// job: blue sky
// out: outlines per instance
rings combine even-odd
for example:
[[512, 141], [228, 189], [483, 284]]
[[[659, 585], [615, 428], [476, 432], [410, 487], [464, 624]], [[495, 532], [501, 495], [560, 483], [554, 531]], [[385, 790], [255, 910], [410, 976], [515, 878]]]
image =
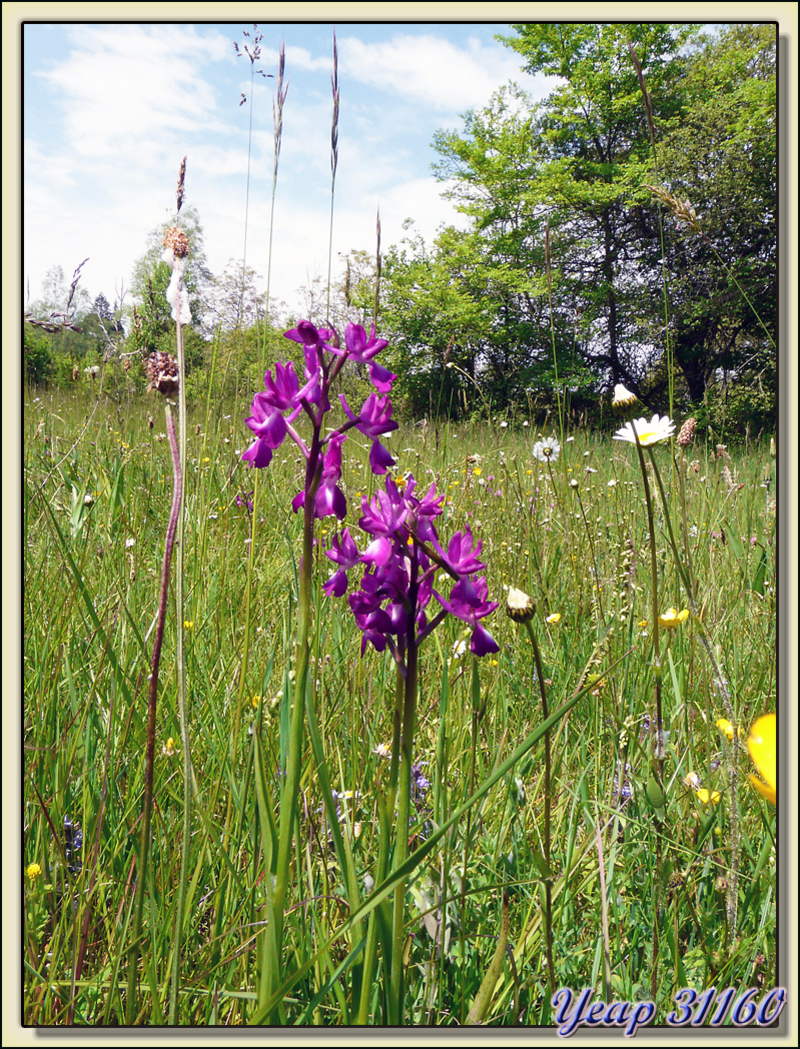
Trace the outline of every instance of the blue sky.
[[[93, 296], [102, 291], [110, 301], [130, 280], [134, 262], [144, 251], [148, 233], [165, 220], [174, 203], [174, 189], [181, 157], [187, 155], [187, 202], [197, 206], [204, 229], [209, 266], [215, 275], [243, 252], [249, 109], [239, 105], [240, 92], [250, 92], [250, 62], [235, 55], [233, 40], [244, 43], [243, 29], [253, 34], [252, 24], [53, 23], [24, 26], [24, 281], [34, 302], [49, 268], [60, 264], [68, 278], [86, 256], [81, 285]], [[410, 218], [428, 242], [442, 223], [463, 221], [441, 195], [443, 187], [431, 173], [433, 133], [440, 128], [462, 128], [461, 113], [486, 104], [493, 92], [512, 78], [538, 99], [552, 90], [553, 82], [522, 73], [518, 55], [495, 40], [495, 34], [514, 32], [505, 24], [336, 23], [340, 89], [339, 155], [334, 224], [334, 255], [359, 248], [374, 252], [376, 208], [380, 207], [383, 249], [404, 237], [402, 222]], [[332, 23], [263, 24], [261, 69], [275, 73], [281, 39], [285, 41], [288, 82], [276, 204], [271, 295], [297, 311], [303, 306], [299, 289], [327, 271], [330, 186]], [[255, 77], [247, 262], [266, 280], [273, 146], [272, 108], [275, 80]]]

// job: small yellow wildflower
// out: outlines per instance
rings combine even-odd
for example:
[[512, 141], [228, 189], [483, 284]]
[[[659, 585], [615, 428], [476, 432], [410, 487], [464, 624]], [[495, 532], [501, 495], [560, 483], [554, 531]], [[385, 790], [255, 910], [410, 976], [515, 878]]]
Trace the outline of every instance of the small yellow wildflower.
[[562, 617], [562, 613], [553, 613], [545, 618], [548, 624], [557, 624], [561, 622]]
[[207, 463], [211, 461], [210, 458], [211, 457], [204, 457], [202, 460], [203, 463]]
[[162, 753], [164, 756], [171, 757], [175, 755], [176, 751], [175, 741], [173, 737], [168, 737], [165, 744], [162, 749]]
[[693, 772], [689, 772], [684, 779], [684, 782], [695, 791], [698, 799], [703, 805], [718, 804], [721, 798], [720, 792], [716, 791], [710, 791], [701, 786], [701, 781], [698, 775]]
[[184, 629], [189, 630], [193, 630], [194, 626], [194, 621], [190, 620], [184, 620]]
[[756, 788], [771, 804], [776, 805], [777, 768], [776, 745], [776, 714], [769, 714], [761, 717], [752, 725], [747, 742], [748, 750], [754, 763], [767, 784], [752, 775], [748, 777]]
[[257, 709], [261, 700], [261, 696], [257, 695], [253, 695], [251, 698], [252, 707]]
[[32, 881], [35, 881], [42, 873], [42, 867], [37, 863], [31, 863], [26, 870], [27, 877]]
[[727, 719], [721, 718], [715, 722], [716, 727], [726, 736], [729, 742], [732, 742], [734, 734], [734, 727]]
[[679, 612], [671, 606], [664, 614], [658, 616], [659, 625], [664, 628], [671, 629], [675, 629], [689, 618], [689, 609], [684, 609]]
[[475, 467], [473, 470], [473, 475], [477, 477], [480, 477], [482, 473], [482, 469], [479, 467]]

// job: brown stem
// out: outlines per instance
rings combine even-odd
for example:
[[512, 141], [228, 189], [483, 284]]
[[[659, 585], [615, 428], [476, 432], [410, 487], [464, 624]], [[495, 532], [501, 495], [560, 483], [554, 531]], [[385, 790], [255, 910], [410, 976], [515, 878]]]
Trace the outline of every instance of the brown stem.
[[148, 858], [153, 792], [158, 676], [165, 625], [171, 563], [182, 495], [182, 477], [179, 449], [171, 407], [168, 401], [166, 408], [166, 425], [173, 463], [173, 501], [166, 536], [156, 628], [151, 665], [151, 673], [148, 703], [147, 742], [146, 746], [144, 804], [134, 914], [133, 942], [130, 949], [126, 1017], [128, 1025], [135, 1023], [137, 998], [136, 986]]

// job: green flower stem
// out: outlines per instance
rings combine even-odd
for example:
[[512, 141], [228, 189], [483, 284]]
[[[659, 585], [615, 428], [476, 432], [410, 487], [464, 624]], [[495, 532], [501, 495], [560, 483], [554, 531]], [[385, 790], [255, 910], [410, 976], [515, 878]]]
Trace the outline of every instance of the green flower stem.
[[321, 477], [320, 444], [319, 433], [315, 430], [310, 451], [307, 474], [306, 494], [304, 506], [302, 557], [299, 575], [298, 616], [294, 663], [295, 677], [291, 692], [291, 702], [286, 767], [280, 807], [277, 868], [272, 902], [274, 917], [274, 942], [277, 954], [269, 966], [268, 988], [280, 978], [280, 955], [282, 940], [284, 913], [290, 873], [294, 824], [297, 810], [302, 758], [305, 700], [308, 677], [310, 648], [311, 598], [313, 562], [314, 499]]
[[[397, 794], [405, 685], [405, 678], [401, 666], [397, 665], [389, 782], [385, 795], [379, 802], [378, 816], [379, 822], [379, 850], [376, 870], [375, 885], [382, 884], [389, 870], [389, 857], [391, 849], [391, 828]], [[373, 990], [372, 986], [376, 964], [379, 930], [386, 922], [383, 904], [370, 915], [366, 946], [358, 1018], [358, 1025], [367, 1025], [370, 1021], [369, 1011]], [[393, 1003], [389, 1003], [391, 1023], [396, 1024]], [[385, 957], [386, 974], [391, 973], [391, 958]]]
[[[662, 679], [660, 661], [658, 609], [658, 580], [654, 512], [642, 447], [634, 425], [633, 429], [643, 482], [648, 519], [651, 561], [651, 593], [653, 638], [655, 690], [656, 698], [656, 739], [655, 752], [656, 776], [659, 787], [663, 788], [663, 761], [662, 757], [663, 743], [663, 733], [661, 693]], [[665, 504], [665, 518], [669, 520], [668, 510]], [[654, 456], [650, 450], [651, 460]], [[668, 527], [671, 531], [671, 522]]]
[[[397, 812], [397, 830], [394, 857], [394, 870], [403, 865], [408, 857], [411, 780], [411, 771], [416, 712], [418, 663], [418, 652], [413, 622], [409, 631], [405, 665], [405, 680]], [[403, 1009], [403, 959], [406, 881], [404, 877], [396, 887], [394, 901], [392, 953], [391, 989], [389, 1000], [396, 1013], [395, 1019], [388, 1022], [402, 1024], [404, 1020]], [[410, 602], [412, 609], [416, 604], [415, 588], [412, 583]]]
[[126, 1008], [126, 1023], [131, 1027], [136, 1021], [138, 998], [138, 966], [146, 885], [153, 797], [158, 677], [165, 625], [171, 563], [182, 496], [182, 478], [180, 456], [171, 406], [168, 401], [165, 408], [167, 433], [173, 461], [173, 499], [166, 535], [157, 618], [151, 665], [146, 743], [144, 801], [134, 906], [133, 940], [129, 952], [129, 969]]
[[[737, 721], [731, 700], [730, 688], [700, 618], [697, 600], [694, 588], [688, 542], [686, 535], [685, 506], [683, 528], [687, 559], [687, 566], [682, 563], [673, 529], [663, 482], [651, 449], [651, 458], [664, 513], [670, 545], [676, 567], [685, 588], [695, 628], [710, 661], [717, 690], [722, 699], [726, 716], [733, 725]], [[727, 759], [725, 763], [728, 777], [729, 820], [731, 845], [731, 855], [726, 904], [727, 929], [726, 942], [730, 944], [735, 934], [737, 922], [738, 902], [739, 830], [739, 814], [736, 789], [736, 769], [734, 761], [735, 748], [725, 746], [724, 751]], [[681, 496], [683, 500], [683, 479], [678, 470], [681, 488]]]
[[[192, 797], [197, 789], [191, 757], [191, 743], [189, 729], [184, 630], [184, 533], [185, 517], [181, 498], [178, 514], [176, 564], [176, 600], [178, 703], [179, 721], [181, 733], [184, 778], [183, 787], [184, 804], [180, 870], [175, 924], [173, 961], [174, 965], [170, 1002], [169, 1023], [174, 1026], [178, 1024], [178, 999], [183, 922], [188, 888], [189, 857], [192, 823]], [[180, 426], [179, 441], [179, 465], [181, 477], [186, 477], [187, 445], [186, 396], [185, 379], [185, 357], [182, 330], [182, 323], [177, 323], [176, 340], [179, 381], [178, 408]]]
[[[551, 772], [550, 729], [544, 734], [545, 760], [545, 805], [544, 828], [544, 855], [547, 872], [544, 884], [545, 892], [545, 932], [548, 975], [551, 996], [556, 993], [556, 986], [553, 953], [552, 910], [551, 830]], [[543, 720], [547, 721], [549, 715], [544, 673], [539, 646], [530, 620], [525, 620], [524, 624], [533, 648], [534, 660], [541, 697]]]
[[605, 626], [605, 618], [602, 605], [599, 570], [596, 555], [594, 542], [590, 525], [587, 518], [584, 506], [581, 499], [578, 487], [572, 487], [578, 502], [589, 542], [592, 564], [595, 582], [594, 593], [601, 623]]
[[[651, 766], [660, 797], [664, 797], [663, 786], [664, 742], [661, 695], [662, 681], [659, 644], [658, 601], [658, 581], [654, 513], [642, 446], [634, 425], [633, 430], [643, 481], [648, 519], [651, 559], [651, 592], [656, 710], [656, 722], [655, 743]], [[656, 816], [656, 875], [654, 893], [653, 940], [652, 949], [651, 993], [655, 997], [658, 987], [659, 928], [662, 858], [661, 822]], [[665, 505], [665, 518], [670, 518]], [[650, 449], [651, 461], [655, 460]]]
[[[580, 607], [581, 601], [582, 585], [578, 567], [577, 559], [574, 554], [573, 533], [573, 527], [564, 502], [561, 498], [554, 477], [551, 459], [547, 457], [547, 465], [554, 496], [562, 519], [562, 524], [568, 547], [571, 568], [575, 584], [575, 592]], [[566, 458], [562, 458], [562, 468], [565, 487], [570, 487], [566, 464]]]

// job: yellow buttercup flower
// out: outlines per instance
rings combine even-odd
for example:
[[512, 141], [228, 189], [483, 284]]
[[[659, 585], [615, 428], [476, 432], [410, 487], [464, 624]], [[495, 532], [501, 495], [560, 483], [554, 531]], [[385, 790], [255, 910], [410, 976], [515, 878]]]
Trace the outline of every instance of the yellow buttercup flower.
[[671, 629], [675, 629], [689, 618], [689, 609], [684, 609], [679, 612], [671, 606], [664, 614], [658, 616], [659, 625], [663, 628]]
[[698, 799], [704, 804], [707, 805], [710, 803], [716, 805], [722, 797], [719, 791], [713, 791], [709, 792], [706, 788], [702, 788], [696, 791]]
[[750, 774], [750, 780], [759, 792], [772, 804], [776, 804], [777, 769], [776, 746], [776, 714], [769, 714], [761, 717], [752, 725], [747, 743], [750, 756], [766, 783]]
[[725, 735], [729, 742], [732, 742], [734, 734], [734, 727], [726, 718], [720, 718], [715, 723], [716, 727]]
[[697, 797], [700, 802], [705, 805], [712, 804], [717, 805], [721, 798], [721, 793], [717, 791], [710, 791], [702, 786], [699, 776], [693, 772], [689, 772], [684, 778], [684, 782], [695, 791]]

